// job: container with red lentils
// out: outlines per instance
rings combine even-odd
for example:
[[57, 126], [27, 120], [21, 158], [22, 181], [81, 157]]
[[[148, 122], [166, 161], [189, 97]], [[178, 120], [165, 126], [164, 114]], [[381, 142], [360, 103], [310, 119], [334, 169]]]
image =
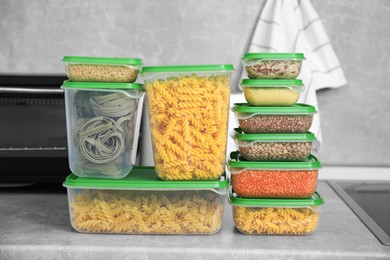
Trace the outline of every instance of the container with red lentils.
[[228, 161], [228, 167], [231, 174], [231, 184], [233, 189], [240, 197], [263, 198], [305, 198], [309, 197], [315, 192], [317, 184], [319, 167], [321, 167], [319, 160], [313, 155], [309, 155], [304, 161], [294, 161], [272, 162], [266, 161], [262, 162], [258, 161], [247, 161], [237, 152], [232, 152]]

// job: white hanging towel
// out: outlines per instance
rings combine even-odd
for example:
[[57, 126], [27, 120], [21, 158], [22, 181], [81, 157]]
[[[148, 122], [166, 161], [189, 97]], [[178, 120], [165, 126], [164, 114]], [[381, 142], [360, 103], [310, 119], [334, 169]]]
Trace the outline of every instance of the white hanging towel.
[[[249, 47], [248, 52], [299, 52], [304, 53], [306, 59], [303, 63], [301, 72], [297, 78], [302, 80], [305, 86], [298, 102], [313, 105], [319, 111], [316, 94], [316, 90], [324, 88], [335, 88], [343, 86], [347, 83], [338, 59], [333, 49], [320, 18], [309, 0], [267, 0], [260, 16]], [[317, 141], [314, 146], [315, 153], [318, 153], [322, 142], [322, 138], [320, 124], [320, 112], [314, 116], [311, 131], [316, 135]], [[245, 71], [242, 72], [242, 79], [247, 77]]]

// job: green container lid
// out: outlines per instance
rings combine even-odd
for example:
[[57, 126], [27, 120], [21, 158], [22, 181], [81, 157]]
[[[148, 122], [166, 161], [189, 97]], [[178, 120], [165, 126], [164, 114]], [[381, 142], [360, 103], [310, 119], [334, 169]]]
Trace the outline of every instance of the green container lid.
[[234, 206], [255, 207], [289, 207], [293, 208], [294, 207], [302, 207], [319, 206], [325, 203], [324, 201], [318, 192], [316, 192], [309, 198], [290, 198], [284, 199], [262, 198], [244, 198], [238, 197], [235, 193], [231, 193], [229, 197], [230, 204]]
[[252, 59], [256, 59], [275, 60], [304, 60], [305, 58], [303, 53], [247, 53], [241, 58], [247, 60]]
[[142, 59], [138, 58], [125, 58], [105, 57], [97, 57], [77, 56], [64, 56], [62, 62], [75, 63], [95, 64], [102, 65], [142, 65]]
[[122, 90], [134, 89], [143, 90], [143, 84], [133, 83], [116, 83], [96, 82], [78, 82], [67, 80], [66, 79], [61, 87], [61, 88], [68, 89], [124, 89]]
[[315, 140], [316, 140], [315, 136], [313, 133], [309, 132], [304, 133], [282, 134], [273, 134], [275, 133], [267, 134], [249, 134], [243, 133], [243, 131], [239, 128], [235, 128], [233, 138], [239, 141], [249, 141], [270, 142], [311, 142]]
[[247, 103], [235, 103], [232, 108], [233, 112], [241, 113], [268, 114], [272, 115], [301, 114], [313, 114], [317, 113], [315, 107], [307, 104], [303, 104], [297, 103], [290, 106], [253, 106]]
[[302, 80], [296, 79], [243, 79], [241, 83], [242, 88], [243, 87], [276, 87], [295, 86], [303, 86]]
[[237, 169], [241, 168], [242, 169], [257, 169], [290, 170], [308, 170], [319, 169], [321, 166], [320, 162], [315, 156], [311, 154], [305, 160], [301, 161], [271, 161], [273, 162], [267, 161], [247, 161], [241, 158], [238, 151], [234, 151], [236, 152], [231, 152], [230, 156], [230, 160], [228, 160], [228, 167]]
[[122, 179], [120, 179], [85, 178], [79, 177], [71, 173], [66, 179], [63, 185], [68, 188], [89, 189], [105, 189], [128, 190], [212, 190], [223, 189], [227, 190], [229, 183], [225, 176], [221, 176], [220, 180], [212, 180], [180, 181], [165, 181], [158, 178], [154, 167], [138, 166], [134, 166], [131, 172], [127, 176]]
[[142, 68], [142, 72], [140, 73], [161, 72], [190, 72], [211, 71], [233, 71], [234, 69], [233, 65], [229, 64], [211, 64], [207, 65], [188, 65], [166, 66], [147, 66]]

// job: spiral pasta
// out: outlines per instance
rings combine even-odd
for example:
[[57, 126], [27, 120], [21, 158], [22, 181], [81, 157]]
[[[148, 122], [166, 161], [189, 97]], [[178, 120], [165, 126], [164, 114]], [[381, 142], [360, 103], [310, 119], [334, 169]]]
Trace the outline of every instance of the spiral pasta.
[[248, 207], [244, 207], [234, 206], [234, 221], [237, 228], [240, 232], [247, 234], [263, 234], [286, 235], [303, 235], [312, 233], [317, 227], [319, 215], [317, 210], [314, 208], [270, 208]]
[[227, 136], [229, 99], [230, 95], [230, 75], [202, 76], [192, 75], [190, 76], [172, 77], [165, 80], [156, 80], [152, 82], [146, 82], [146, 92], [147, 90], [151, 133], [154, 153], [154, 160], [157, 173], [160, 178], [168, 180], [184, 180], [217, 179], [224, 171]]
[[82, 193], [75, 195], [73, 200], [70, 204], [71, 223], [76, 230], [81, 232], [102, 233], [122, 233], [145, 234], [212, 234], [217, 232], [221, 228], [223, 211], [223, 201], [221, 196], [212, 191], [137, 191], [91, 190], [85, 189]]

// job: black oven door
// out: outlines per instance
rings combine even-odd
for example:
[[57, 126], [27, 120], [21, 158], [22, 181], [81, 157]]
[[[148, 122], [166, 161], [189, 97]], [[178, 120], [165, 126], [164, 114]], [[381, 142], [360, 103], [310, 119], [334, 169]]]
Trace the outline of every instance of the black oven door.
[[15, 75], [0, 75], [0, 116], [1, 120], [0, 127], [0, 184], [9, 183], [52, 182], [62, 182], [69, 173], [67, 150], [66, 125], [64, 98], [63, 90], [59, 87], [66, 78], [65, 76], [37, 76]]

